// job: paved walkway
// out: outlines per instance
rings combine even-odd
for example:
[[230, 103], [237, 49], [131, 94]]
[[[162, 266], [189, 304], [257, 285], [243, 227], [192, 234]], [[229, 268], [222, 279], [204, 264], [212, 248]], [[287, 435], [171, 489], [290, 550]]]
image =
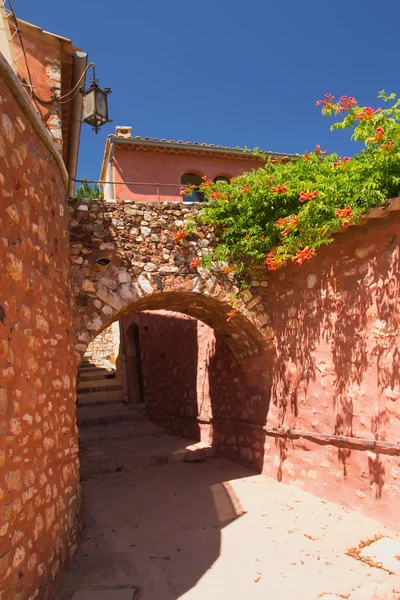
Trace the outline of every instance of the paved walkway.
[[226, 600], [260, 599], [282, 600], [289, 599], [304, 600], [346, 598], [353, 600], [398, 600], [400, 596], [400, 576], [368, 565], [345, 554], [348, 549], [378, 534], [395, 538], [396, 534], [380, 524], [345, 508], [319, 499], [297, 488], [287, 486], [254, 474], [243, 468], [219, 458], [207, 462], [171, 464], [144, 469], [95, 475], [84, 482], [84, 497], [86, 530], [79, 548], [66, 575], [51, 600], [69, 600], [77, 590], [125, 587], [138, 589], [137, 600]]

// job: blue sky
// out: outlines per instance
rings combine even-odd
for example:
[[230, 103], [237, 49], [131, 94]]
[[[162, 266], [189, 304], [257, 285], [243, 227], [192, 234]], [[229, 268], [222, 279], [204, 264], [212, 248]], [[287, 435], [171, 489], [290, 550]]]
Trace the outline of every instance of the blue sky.
[[14, 7], [18, 16], [45, 29], [72, 39], [73, 43], [89, 53], [89, 59], [95, 61], [100, 85], [111, 87], [113, 92], [109, 99], [110, 116], [114, 120], [96, 136], [88, 126], [83, 125], [78, 175], [91, 179], [98, 179], [106, 136], [114, 131], [116, 125], [132, 125], [134, 135], [237, 146], [257, 147], [278, 152], [302, 152], [313, 149], [317, 143], [324, 149], [344, 155], [353, 154], [357, 147], [343, 132], [329, 132], [330, 121], [315, 106], [315, 101], [328, 92], [339, 98], [342, 94], [356, 97], [361, 104], [375, 106], [378, 91], [399, 92], [400, 81], [398, 24], [400, 20], [400, 3], [396, 0], [334, 0], [289, 0], [279, 2], [268, 0], [128, 0], [69, 0], [65, 2], [50, 0], [14, 0]]

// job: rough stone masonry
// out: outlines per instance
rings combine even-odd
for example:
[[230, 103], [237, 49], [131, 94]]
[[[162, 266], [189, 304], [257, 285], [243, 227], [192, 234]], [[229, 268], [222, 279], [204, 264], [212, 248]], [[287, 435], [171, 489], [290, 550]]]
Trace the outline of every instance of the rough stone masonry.
[[75, 402], [76, 363], [74, 355], [70, 284], [68, 225], [68, 210], [66, 200], [66, 173], [57, 149], [24, 95], [15, 85], [15, 80], [8, 70], [0, 70], [0, 192], [1, 196], [0, 231], [0, 600], [21, 600], [46, 599], [53, 581], [75, 548], [80, 522], [80, 503], [78, 453]]
[[227, 313], [232, 309], [233, 295], [239, 291], [232, 275], [227, 275], [219, 265], [212, 271], [199, 267], [190, 269], [192, 258], [199, 258], [210, 251], [215, 243], [215, 235], [210, 228], [202, 227], [197, 235], [189, 235], [177, 243], [173, 237], [183, 229], [186, 221], [197, 209], [190, 209], [179, 203], [164, 203], [148, 205], [129, 201], [119, 204], [111, 204], [101, 200], [78, 199], [70, 202], [71, 254], [75, 303], [75, 330], [77, 334], [76, 350], [81, 354], [94, 336], [110, 323], [130, 312], [154, 308], [163, 308], [190, 313], [223, 333], [237, 356], [241, 359], [271, 347], [273, 335], [264, 303], [266, 281], [254, 281], [257, 288], [254, 296], [249, 289], [236, 303], [237, 309], [234, 320], [227, 322]]

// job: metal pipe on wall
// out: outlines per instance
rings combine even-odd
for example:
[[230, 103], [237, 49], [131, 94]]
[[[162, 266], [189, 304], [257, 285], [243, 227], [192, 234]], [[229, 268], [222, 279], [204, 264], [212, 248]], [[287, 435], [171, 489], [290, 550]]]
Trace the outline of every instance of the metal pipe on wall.
[[[279, 437], [289, 439], [296, 439], [300, 438], [307, 439], [315, 443], [320, 443], [326, 445], [347, 445], [355, 449], [393, 455], [400, 455], [400, 443], [388, 442], [376, 439], [360, 438], [334, 434], [326, 434], [313, 431], [297, 430], [289, 429], [278, 427], [270, 427], [260, 424], [221, 418], [196, 416], [197, 422], [206, 424], [219, 423], [236, 426], [241, 426], [264, 431], [267, 436], [274, 437]], [[171, 416], [182, 416], [175, 413], [167, 412]]]
[[[76, 173], [80, 139], [82, 108], [82, 94], [76, 93], [71, 102], [70, 131], [70, 136], [67, 160], [67, 168], [69, 176], [68, 191], [68, 195], [72, 197], [74, 190], [75, 179]], [[71, 87], [75, 86], [84, 73], [88, 59], [88, 54], [84, 52], [76, 51], [73, 58], [73, 73]], [[84, 87], [85, 80], [81, 83]]]

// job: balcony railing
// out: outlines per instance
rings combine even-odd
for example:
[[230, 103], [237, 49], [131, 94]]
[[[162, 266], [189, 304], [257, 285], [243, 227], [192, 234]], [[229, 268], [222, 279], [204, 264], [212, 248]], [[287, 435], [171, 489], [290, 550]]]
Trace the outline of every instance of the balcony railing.
[[[171, 201], [175, 202], [180, 201], [190, 204], [204, 201], [204, 196], [202, 192], [194, 191], [189, 195], [182, 195], [181, 191], [185, 186], [180, 184], [168, 183], [137, 182], [135, 181], [112, 181], [82, 180], [74, 179], [74, 183], [82, 183], [97, 184], [103, 187], [105, 194], [105, 199], [117, 199], [121, 200], [128, 199], [135, 200], [139, 202], [144, 201], [156, 201], [160, 202], [167, 201]], [[125, 186], [128, 193], [126, 198], [121, 198], [120, 194], [116, 193], [114, 186]]]

